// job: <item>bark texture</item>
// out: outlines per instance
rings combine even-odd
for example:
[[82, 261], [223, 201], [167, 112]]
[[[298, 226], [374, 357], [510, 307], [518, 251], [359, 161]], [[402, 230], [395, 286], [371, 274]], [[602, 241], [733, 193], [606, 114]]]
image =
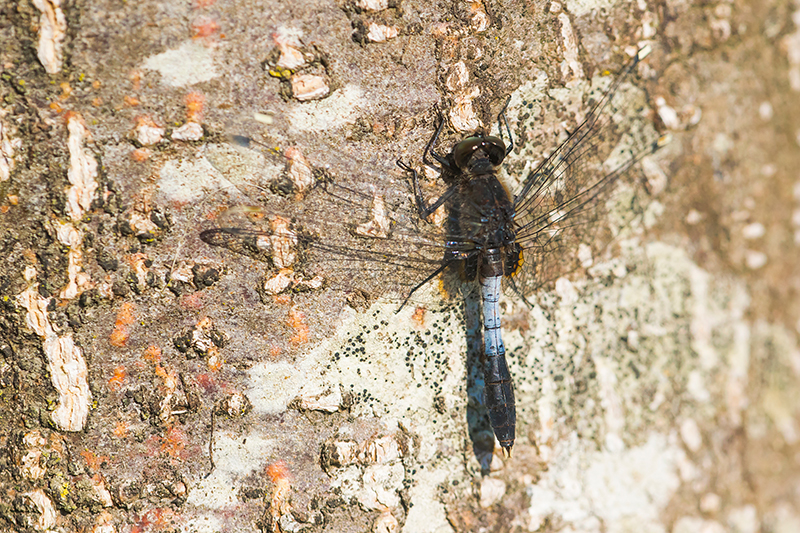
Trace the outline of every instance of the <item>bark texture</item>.
[[[1, 531], [406, 531], [800, 532], [800, 176], [800, 3], [787, 1], [591, 0], [486, 2], [198, 0], [192, 2], [0, 0], [0, 520]], [[206, 246], [197, 236], [226, 208], [302, 186], [310, 177], [403, 182], [395, 158], [418, 164], [440, 108], [448, 115], [449, 143], [481, 124], [489, 125], [510, 94], [510, 121], [520, 146], [505, 165], [509, 183], [562, 138], [588, 110], [588, 93], [645, 43], [653, 47], [636, 80], [642, 116], [672, 137], [670, 144], [643, 162], [611, 198], [602, 225], [608, 244], [569, 251], [582, 261], [534, 296], [531, 308], [510, 295], [501, 301], [518, 407], [517, 441], [511, 459], [498, 454], [481, 402], [475, 302], [443, 297], [434, 286], [397, 314], [397, 303], [327, 286], [271, 297], [263, 287], [264, 272], [279, 267]], [[278, 149], [283, 158], [242, 153], [225, 142], [230, 133], [252, 135]], [[359, 273], [372, 291], [391, 284], [378, 270]], [[342, 280], [354, 271], [331, 264]], [[349, 213], [324, 213], [338, 224]]]

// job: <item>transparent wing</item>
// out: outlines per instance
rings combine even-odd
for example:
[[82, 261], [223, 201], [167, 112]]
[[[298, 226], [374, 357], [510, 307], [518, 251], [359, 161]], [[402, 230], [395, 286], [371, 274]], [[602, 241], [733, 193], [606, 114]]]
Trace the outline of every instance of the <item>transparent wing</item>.
[[[199, 234], [204, 242], [252, 257], [268, 264], [272, 274], [285, 268], [301, 273], [308, 279], [319, 276], [331, 287], [344, 290], [357, 289], [377, 295], [392, 291], [404, 296], [441, 266], [445, 253], [445, 237], [440, 228], [419, 219], [410, 195], [410, 189], [404, 176], [398, 179], [395, 170], [372, 165], [373, 171], [365, 171], [363, 161], [358, 165], [342, 151], [333, 165], [340, 173], [335, 175], [278, 151], [267, 151], [265, 156], [275, 168], [271, 174], [253, 174], [253, 164], [240, 165], [235, 154], [227, 147], [214, 153], [212, 165], [238, 184], [243, 179], [232, 176], [244, 168], [256, 183], [243, 196], [247, 202], [224, 210], [215, 219], [214, 226]], [[283, 189], [291, 181], [292, 165], [307, 165], [314, 181], [304, 190], [291, 192]], [[238, 137], [233, 141], [248, 152], [253, 146], [246, 138]]]
[[554, 151], [526, 176], [514, 200], [517, 241], [524, 250], [526, 262], [514, 284], [526, 294], [568, 272], [574, 264], [574, 255], [580, 244], [598, 245], [609, 239], [603, 234], [607, 229], [601, 223], [606, 213], [606, 203], [620, 178], [624, 177], [642, 158], [658, 149], [662, 141], [645, 114], [645, 95], [629, 82], [646, 53], [640, 52], [615, 79], [590, 110], [585, 119]]

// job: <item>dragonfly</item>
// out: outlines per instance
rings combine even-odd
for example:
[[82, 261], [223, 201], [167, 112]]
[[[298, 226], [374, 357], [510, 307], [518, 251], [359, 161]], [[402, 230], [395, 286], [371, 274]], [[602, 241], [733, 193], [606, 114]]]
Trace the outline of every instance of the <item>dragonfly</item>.
[[[482, 129], [456, 143], [444, 156], [435, 150], [446, 122], [442, 116], [423, 152], [422, 162], [440, 176], [438, 198], [430, 201], [425, 197], [420, 172], [400, 159], [396, 161], [411, 189], [377, 190], [373, 184], [349, 184], [330, 177], [327, 173], [313, 185], [305, 184], [294, 198], [284, 199], [282, 206], [234, 206], [219, 217], [218, 226], [201, 232], [200, 238], [210, 245], [224, 247], [269, 262], [274, 275], [263, 284], [271, 291], [307, 290], [320, 285], [319, 271], [341, 288], [351, 288], [372, 277], [373, 285], [396, 289], [403, 299], [401, 309], [422, 286], [453, 270], [465, 283], [479, 283], [482, 304], [484, 400], [492, 430], [506, 456], [510, 455], [515, 440], [516, 412], [513, 381], [505, 356], [499, 300], [504, 287], [523, 301], [549, 279], [556, 257], [580, 240], [582, 228], [589, 227], [615, 184], [643, 158], [659, 149], [667, 140], [654, 131], [643, 135], [627, 118], [638, 115], [641, 109], [625, 109], [632, 104], [619, 88], [628, 81], [650, 49], [641, 49], [588, 111], [580, 124], [521, 180], [516, 193], [512, 195], [497, 176], [504, 161], [515, 147], [507, 115], [508, 100], [497, 118], [498, 136]], [[234, 143], [250, 148], [258, 142], [246, 137], [234, 137]], [[349, 212], [364, 222], [342, 223], [342, 216]], [[338, 277], [332, 272], [333, 264], [343, 269]], [[309, 272], [305, 265], [319, 265], [319, 270]]]

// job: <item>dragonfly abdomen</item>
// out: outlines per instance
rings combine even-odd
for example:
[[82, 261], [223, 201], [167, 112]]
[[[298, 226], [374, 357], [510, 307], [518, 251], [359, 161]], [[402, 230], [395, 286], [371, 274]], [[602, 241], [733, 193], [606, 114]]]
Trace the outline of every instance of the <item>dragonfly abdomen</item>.
[[484, 334], [484, 378], [485, 382], [484, 399], [489, 415], [491, 426], [502, 448], [509, 454], [514, 442], [516, 415], [512, 380], [505, 357], [505, 348], [502, 340], [500, 311], [498, 303], [501, 287], [502, 276], [490, 276], [480, 278], [483, 312]]

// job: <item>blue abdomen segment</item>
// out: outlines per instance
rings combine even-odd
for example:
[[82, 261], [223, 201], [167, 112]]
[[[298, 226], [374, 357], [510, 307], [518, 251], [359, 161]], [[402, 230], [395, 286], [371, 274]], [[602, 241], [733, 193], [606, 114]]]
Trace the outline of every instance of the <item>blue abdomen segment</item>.
[[494, 276], [480, 279], [481, 287], [484, 329], [484, 378], [485, 382], [484, 401], [488, 411], [492, 428], [501, 446], [509, 454], [515, 438], [515, 424], [516, 420], [515, 403], [512, 380], [505, 357], [505, 348], [502, 340], [500, 312], [498, 303], [501, 286], [501, 276]]

